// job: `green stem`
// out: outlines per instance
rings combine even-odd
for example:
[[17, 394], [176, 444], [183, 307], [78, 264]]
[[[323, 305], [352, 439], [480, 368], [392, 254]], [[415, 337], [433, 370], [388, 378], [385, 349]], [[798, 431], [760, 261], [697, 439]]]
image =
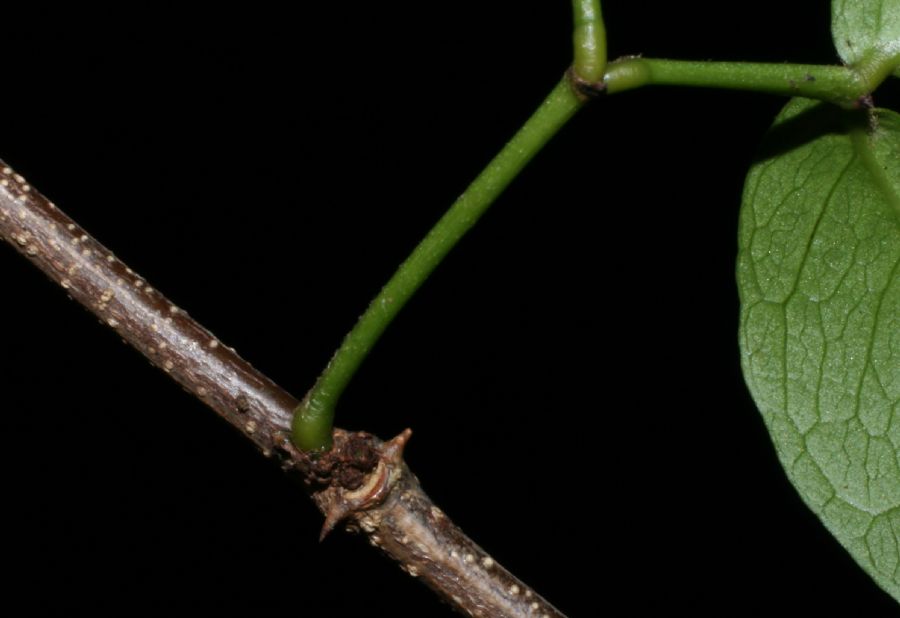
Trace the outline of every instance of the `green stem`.
[[353, 375], [387, 326], [450, 250], [477, 221], [490, 205], [542, 147], [574, 114], [585, 103], [574, 91], [568, 78], [564, 78], [551, 92], [536, 111], [443, 216], [400, 267], [372, 302], [343, 342], [316, 383], [295, 412], [293, 426], [293, 443], [305, 452], [330, 448], [333, 417], [337, 402]]
[[574, 26], [573, 38], [574, 46], [574, 57], [572, 69], [577, 78], [590, 83], [600, 83], [603, 79], [607, 64], [606, 34], [599, 0], [573, 0]]
[[787, 96], [799, 96], [828, 101], [846, 107], [855, 107], [860, 98], [869, 94], [890, 74], [891, 58], [873, 57], [871, 61], [855, 68], [839, 66], [767, 63], [683, 61], [646, 58], [625, 58], [609, 63], [604, 79], [607, 93], [616, 93], [648, 85], [672, 85], [747, 90]]

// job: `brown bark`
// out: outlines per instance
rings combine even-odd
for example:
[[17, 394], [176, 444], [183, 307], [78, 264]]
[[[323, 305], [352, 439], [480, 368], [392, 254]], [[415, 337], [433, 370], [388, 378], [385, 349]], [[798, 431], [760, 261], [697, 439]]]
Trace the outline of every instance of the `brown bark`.
[[460, 612], [473, 616], [563, 616], [560, 612], [497, 563], [458, 528], [433, 504], [403, 460], [402, 451], [412, 432], [407, 430], [386, 443], [367, 433], [335, 430], [335, 449], [314, 459], [294, 449], [289, 440], [290, 422], [297, 400], [255, 369], [135, 273], [0, 160], [0, 238], [10, 243], [74, 298], [157, 366], [249, 438], [266, 457], [277, 457], [284, 469], [299, 476], [326, 519], [323, 536], [339, 523], [366, 536], [370, 543], [398, 562], [403, 570], [424, 582]]

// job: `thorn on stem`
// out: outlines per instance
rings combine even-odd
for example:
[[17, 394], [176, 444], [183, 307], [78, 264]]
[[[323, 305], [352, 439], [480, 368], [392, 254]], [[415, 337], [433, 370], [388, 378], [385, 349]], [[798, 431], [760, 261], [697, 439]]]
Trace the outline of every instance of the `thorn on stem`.
[[354, 508], [350, 503], [341, 501], [332, 506], [327, 515], [320, 532], [319, 541], [321, 543], [331, 531], [335, 528], [337, 524], [351, 514]]
[[329, 508], [319, 536], [320, 542], [343, 520], [355, 513], [363, 512], [374, 505], [382, 503], [390, 489], [391, 470], [400, 465], [402, 461], [403, 451], [412, 434], [412, 430], [407, 428], [392, 439], [384, 443], [380, 450], [378, 463], [361, 487], [351, 491], [340, 490], [339, 497], [333, 502]]
[[399, 434], [390, 440], [386, 442], [383, 448], [383, 456], [389, 463], [396, 464], [401, 461], [405, 447], [409, 440], [412, 434], [411, 428], [406, 428]]

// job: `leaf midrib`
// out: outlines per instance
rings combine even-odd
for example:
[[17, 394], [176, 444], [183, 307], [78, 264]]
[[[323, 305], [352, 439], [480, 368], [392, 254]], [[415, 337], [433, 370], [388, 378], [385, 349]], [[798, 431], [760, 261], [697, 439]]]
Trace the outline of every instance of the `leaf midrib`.
[[850, 133], [850, 140], [853, 148], [866, 170], [870, 173], [876, 185], [892, 208], [896, 225], [900, 228], [900, 191], [891, 181], [884, 168], [878, 161], [870, 141], [871, 137], [868, 132], [861, 128], [855, 128]]

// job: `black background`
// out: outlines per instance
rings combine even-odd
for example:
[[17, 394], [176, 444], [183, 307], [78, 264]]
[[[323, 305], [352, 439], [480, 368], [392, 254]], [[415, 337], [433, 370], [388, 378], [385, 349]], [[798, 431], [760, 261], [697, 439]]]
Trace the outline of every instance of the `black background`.
[[[649, 88], [601, 100], [567, 125], [444, 263], [383, 338], [341, 403], [338, 423], [389, 437], [409, 425], [415, 431], [407, 459], [437, 503], [493, 555], [571, 616], [682, 613], [701, 615], [832, 614], [849, 607], [858, 615], [892, 615], [897, 607], [830, 537], [788, 484], [740, 376], [734, 265], [740, 187], [758, 140], [784, 101], [763, 95]], [[4, 7], [0, 53], [0, 156], [154, 285], [286, 389], [302, 395], [367, 302], [435, 220], [553, 87], [571, 58], [568, 3], [458, 0], [452, 3], [251, 3], [233, 7], [133, 2], [122, 8]], [[3, 600], [16, 613], [374, 616], [450, 616], [450, 610], [358, 539], [340, 533], [318, 544], [319, 515], [308, 500], [242, 438], [69, 300], [6, 246], [0, 249], [3, 288], [2, 383]], [[610, 54], [833, 63], [826, 4], [764, 1], [739, 9], [727, 2], [606, 2]]]

